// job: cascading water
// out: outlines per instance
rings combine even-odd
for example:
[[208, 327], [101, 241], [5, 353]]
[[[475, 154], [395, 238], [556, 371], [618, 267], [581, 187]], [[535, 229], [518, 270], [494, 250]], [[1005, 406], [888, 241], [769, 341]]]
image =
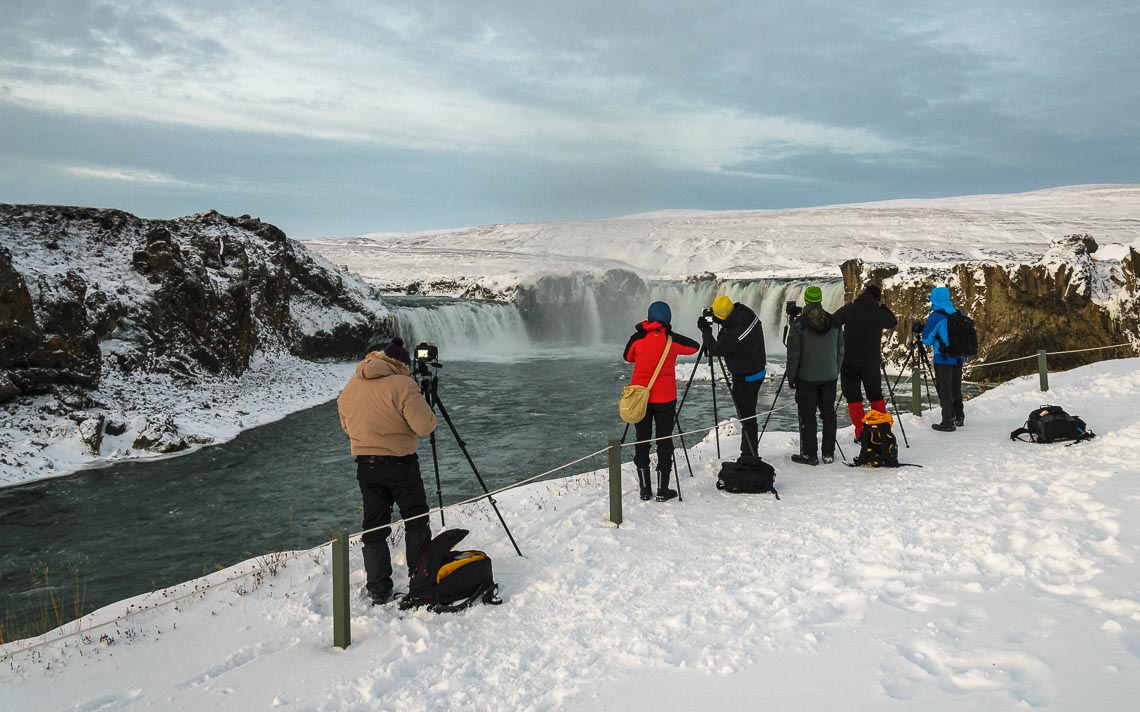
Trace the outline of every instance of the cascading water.
[[442, 359], [483, 360], [505, 360], [529, 355], [535, 350], [522, 317], [514, 304], [434, 298], [412, 298], [388, 297], [385, 301], [393, 310], [396, 322], [396, 331], [407, 343], [409, 350], [420, 341], [427, 341], [439, 346]]

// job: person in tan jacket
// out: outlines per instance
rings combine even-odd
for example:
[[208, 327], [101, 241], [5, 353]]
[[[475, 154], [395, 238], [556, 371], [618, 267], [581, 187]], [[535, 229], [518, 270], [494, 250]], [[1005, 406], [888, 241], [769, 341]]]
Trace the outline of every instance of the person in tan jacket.
[[410, 373], [411, 360], [401, 337], [395, 337], [383, 350], [369, 353], [357, 367], [337, 400], [340, 423], [349, 438], [351, 451], [357, 463], [357, 478], [363, 500], [363, 530], [381, 528], [363, 535], [363, 555], [367, 579], [366, 588], [374, 606], [384, 603], [390, 598], [393, 589], [391, 557], [387, 542], [393, 504], [398, 505], [401, 518], [418, 517], [405, 525], [405, 549], [408, 569], [413, 569], [423, 547], [431, 540], [427, 501], [416, 452], [419, 436], [431, 434], [436, 426], [436, 416]]

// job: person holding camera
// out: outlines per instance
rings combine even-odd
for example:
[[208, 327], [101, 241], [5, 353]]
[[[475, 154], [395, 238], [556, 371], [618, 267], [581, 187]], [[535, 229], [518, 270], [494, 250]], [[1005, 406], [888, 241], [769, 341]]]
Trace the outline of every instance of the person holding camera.
[[951, 300], [949, 290], [943, 286], [937, 286], [932, 289], [930, 296], [931, 312], [922, 331], [921, 337], [923, 344], [933, 347], [933, 362], [935, 382], [941, 409], [941, 422], [932, 424], [934, 430], [944, 432], [953, 432], [964, 425], [964, 407], [962, 393], [963, 365], [965, 359], [945, 353], [949, 342], [948, 317], [957, 311]]
[[843, 327], [844, 354], [840, 374], [840, 385], [843, 396], [846, 400], [850, 418], [855, 430], [855, 439], [858, 440], [862, 432], [865, 413], [863, 402], [864, 392], [872, 410], [886, 413], [887, 408], [882, 389], [882, 378], [881, 335], [883, 331], [893, 329], [897, 324], [897, 318], [886, 305], [881, 303], [882, 292], [879, 286], [873, 283], [867, 285], [862, 293], [850, 303], [840, 308], [832, 315], [835, 322]]
[[[730, 390], [737, 413], [742, 425], [741, 456], [758, 456], [758, 426], [755, 418], [758, 395], [766, 374], [766, 353], [762, 324], [753, 310], [743, 304], [734, 302], [726, 294], [716, 297], [710, 309], [706, 309], [697, 324], [702, 334], [703, 345], [712, 356], [723, 357], [725, 366], [731, 375]], [[716, 339], [712, 337], [711, 329], [713, 322], [721, 326]]]
[[358, 365], [337, 400], [340, 422], [350, 441], [350, 448], [357, 464], [357, 479], [363, 500], [363, 530], [382, 528], [363, 534], [363, 556], [367, 579], [366, 588], [373, 605], [383, 604], [390, 598], [393, 589], [391, 557], [387, 541], [393, 504], [397, 505], [402, 519], [416, 518], [405, 523], [405, 553], [409, 572], [415, 566], [421, 552], [432, 537], [426, 514], [429, 510], [416, 452], [419, 437], [433, 432], [437, 423], [435, 414], [411, 374], [411, 358], [398, 335], [380, 351], [371, 351]]
[[822, 423], [822, 457], [825, 464], [833, 463], [836, 442], [837, 420], [835, 409], [837, 382], [844, 355], [844, 346], [839, 326], [832, 317], [822, 306], [822, 290], [813, 284], [805, 290], [803, 311], [790, 325], [788, 333], [786, 379], [795, 392], [799, 420], [800, 452], [791, 456], [792, 462], [814, 466], [820, 464], [817, 456], [816, 413], [817, 409]]
[[677, 395], [675, 365], [678, 356], [696, 354], [700, 345], [694, 340], [672, 331], [670, 306], [662, 301], [655, 301], [648, 307], [647, 320], [635, 325], [635, 332], [628, 341], [623, 351], [625, 361], [634, 363], [631, 385], [649, 386], [652, 381], [645, 417], [635, 424], [636, 443], [634, 458], [641, 500], [648, 500], [653, 495], [650, 473], [650, 440], [656, 426], [658, 487], [656, 501], [666, 501], [677, 497], [677, 492], [669, 487], [673, 458], [674, 446], [671, 435], [675, 425]]

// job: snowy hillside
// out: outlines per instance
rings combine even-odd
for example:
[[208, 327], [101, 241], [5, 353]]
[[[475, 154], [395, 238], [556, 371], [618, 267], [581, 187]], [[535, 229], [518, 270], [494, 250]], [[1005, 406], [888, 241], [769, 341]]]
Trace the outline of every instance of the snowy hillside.
[[[188, 598], [79, 637], [20, 653], [31, 641], [1, 648], [0, 683], [6, 709], [573, 710], [790, 709], [813, 710], [1134, 710], [1140, 664], [1140, 471], [1134, 447], [1140, 440], [1140, 358], [1106, 362], [1051, 376], [1052, 391], [1040, 394], [1035, 377], [1011, 382], [968, 402], [965, 429], [942, 435], [910, 415], [904, 421], [911, 445], [900, 458], [923, 466], [887, 471], [793, 465], [794, 435], [770, 432], [762, 442], [763, 455], [776, 465], [782, 499], [717, 493], [711, 437], [694, 449], [695, 478], [681, 479], [684, 502], [639, 502], [632, 472], [626, 472], [623, 526], [608, 525], [604, 474], [586, 474], [529, 486], [502, 495], [498, 502], [527, 558], [515, 557], [494, 516], [481, 506], [448, 515], [448, 523], [473, 530], [464, 543], [492, 554], [506, 604], [447, 616], [353, 603], [353, 645], [343, 652], [332, 649], [327, 549], [301, 556], [275, 572], [204, 590], [209, 578], [111, 606], [83, 619], [86, 626], [186, 594]], [[1074, 447], [1011, 442], [1007, 434], [1042, 402], [1056, 402], [1085, 417], [1100, 437]], [[363, 586], [359, 549], [353, 551], [353, 587]], [[211, 580], [252, 567], [250, 561]]]
[[332, 398], [349, 372], [347, 367], [313, 363], [330, 359], [353, 360], [385, 325], [388, 312], [371, 285], [340, 271], [273, 226], [250, 216], [230, 217], [210, 212], [173, 220], [145, 220], [121, 211], [88, 208], [0, 204], [0, 433], [0, 486], [65, 474], [84, 465], [129, 457], [169, 454], [231, 437], [244, 428]]
[[1090, 233], [1105, 249], [1103, 257], [1119, 259], [1121, 252], [1112, 245], [1140, 244], [1140, 186], [1073, 186], [1020, 194], [895, 201], [799, 209], [752, 211], [664, 211], [602, 221], [495, 225], [445, 231], [404, 234], [378, 233], [360, 237], [313, 240], [305, 244], [330, 259], [396, 290], [415, 282], [476, 282], [498, 292], [539, 275], [625, 268], [646, 277], [673, 277], [712, 272], [722, 277], [777, 277], [838, 276], [838, 265], [851, 258], [919, 267], [965, 261], [1021, 262], [1038, 260], [1054, 238], [1076, 233]]

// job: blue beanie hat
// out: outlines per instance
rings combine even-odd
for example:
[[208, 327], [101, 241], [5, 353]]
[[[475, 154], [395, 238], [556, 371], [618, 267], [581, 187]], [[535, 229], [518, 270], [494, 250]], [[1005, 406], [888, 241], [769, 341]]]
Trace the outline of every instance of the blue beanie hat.
[[671, 310], [668, 304], [662, 301], [656, 301], [651, 304], [648, 309], [647, 320], [653, 322], [658, 322], [662, 324], [671, 323]]

